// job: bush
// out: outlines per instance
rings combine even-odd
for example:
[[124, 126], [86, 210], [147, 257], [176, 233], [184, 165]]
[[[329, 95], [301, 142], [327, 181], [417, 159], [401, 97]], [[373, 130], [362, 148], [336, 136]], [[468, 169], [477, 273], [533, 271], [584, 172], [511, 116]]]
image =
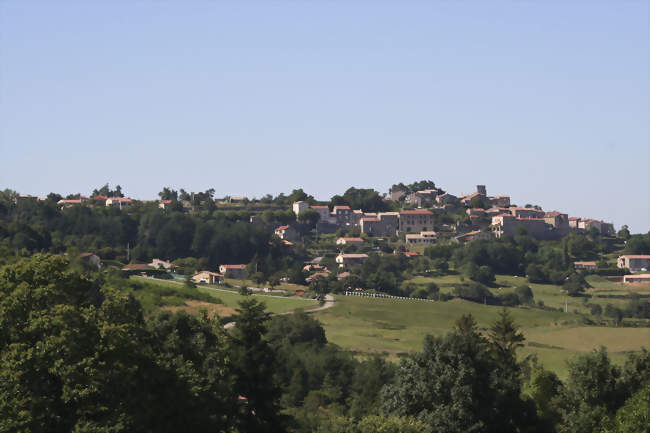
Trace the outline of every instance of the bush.
[[532, 291], [530, 287], [526, 285], [522, 285], [515, 288], [514, 292], [518, 299], [521, 304], [530, 304], [534, 302], [534, 296]]

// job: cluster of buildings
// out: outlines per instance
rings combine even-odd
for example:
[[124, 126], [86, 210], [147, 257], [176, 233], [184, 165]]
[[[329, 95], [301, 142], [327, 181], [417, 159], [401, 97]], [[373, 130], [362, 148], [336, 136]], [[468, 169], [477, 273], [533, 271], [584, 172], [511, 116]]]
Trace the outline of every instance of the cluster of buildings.
[[[630, 254], [632, 255], [622, 255], [617, 258], [617, 267], [620, 269], [625, 269], [631, 272], [647, 272], [650, 268], [650, 255]], [[650, 273], [635, 273], [637, 274], [624, 275], [622, 279], [623, 283], [650, 283]], [[592, 271], [597, 270], [597, 263], [594, 261], [578, 261], [574, 262], [574, 269]]]
[[[476, 192], [458, 197], [433, 189], [422, 190], [411, 193], [401, 189], [391, 190], [385, 199], [404, 203], [418, 208], [391, 212], [370, 213], [344, 205], [335, 205], [331, 211], [326, 205], [311, 205], [303, 201], [293, 202], [293, 211], [297, 215], [308, 209], [316, 210], [320, 217], [316, 229], [321, 232], [334, 232], [340, 228], [351, 229], [373, 236], [386, 236], [405, 234], [407, 244], [428, 244], [435, 243], [438, 236], [436, 232], [435, 215], [456, 211], [460, 207], [465, 207], [470, 224], [458, 225], [450, 230], [456, 232], [455, 241], [462, 242], [493, 237], [513, 236], [522, 231], [535, 238], [545, 240], [559, 239], [573, 231], [588, 232], [595, 228], [603, 235], [616, 235], [613, 224], [592, 219], [570, 218], [567, 214], [556, 211], [546, 212], [538, 207], [520, 207], [511, 205], [509, 196], [487, 196], [486, 185], [477, 185]], [[295, 240], [282, 235], [281, 239]]]

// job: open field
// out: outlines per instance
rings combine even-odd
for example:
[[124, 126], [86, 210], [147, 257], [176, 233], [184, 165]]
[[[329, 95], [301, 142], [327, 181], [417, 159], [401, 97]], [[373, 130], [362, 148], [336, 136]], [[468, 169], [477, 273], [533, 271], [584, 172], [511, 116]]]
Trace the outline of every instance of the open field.
[[[480, 328], [486, 330], [496, 318], [501, 307], [482, 305], [457, 299], [447, 302], [430, 302], [337, 296], [335, 307], [316, 314], [325, 327], [328, 340], [346, 349], [361, 352], [386, 353], [391, 357], [404, 353], [420, 350], [423, 338], [426, 334], [441, 335], [449, 331], [461, 315], [471, 313], [477, 321]], [[561, 376], [566, 375], [566, 361], [577, 354], [587, 352], [602, 345], [609, 347], [614, 360], [622, 360], [625, 352], [639, 350], [642, 345], [650, 346], [650, 328], [617, 328], [587, 327], [583, 325], [579, 315], [535, 309], [510, 308], [511, 313], [526, 335], [528, 345], [521, 350], [521, 355], [535, 354], [541, 363], [557, 372]]]
[[[145, 288], [133, 293], [139, 301], [145, 300], [154, 292], [160, 292], [165, 293], [161, 298], [164, 303], [157, 306], [176, 307], [190, 307], [189, 309], [181, 308], [191, 312], [198, 309], [188, 305], [191, 301], [199, 301], [218, 304], [234, 309], [238, 307], [238, 302], [246, 298], [233, 290], [220, 289], [216, 286], [200, 286], [195, 289], [185, 287], [177, 282], [138, 277], [132, 277], [145, 286]], [[319, 306], [316, 300], [294, 297], [280, 297], [257, 294], [253, 294], [254, 298], [264, 302], [268, 311], [277, 314], [285, 313], [300, 308], [308, 309]], [[231, 314], [231, 310], [222, 310]], [[181, 292], [184, 297], [178, 297]], [[174, 302], [167, 302], [170, 298]], [[192, 292], [195, 296], [191, 297]]]

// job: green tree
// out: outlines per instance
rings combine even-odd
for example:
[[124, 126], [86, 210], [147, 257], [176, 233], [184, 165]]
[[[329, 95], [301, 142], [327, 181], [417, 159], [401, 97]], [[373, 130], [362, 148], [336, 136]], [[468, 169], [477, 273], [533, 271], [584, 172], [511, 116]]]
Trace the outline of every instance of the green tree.
[[267, 341], [263, 337], [267, 331], [266, 324], [270, 316], [265, 310], [265, 304], [253, 299], [247, 299], [239, 303], [237, 322], [231, 335], [230, 346], [232, 359], [234, 367], [235, 387], [237, 393], [247, 399], [247, 408], [240, 421], [240, 427], [241, 431], [273, 432], [283, 430], [284, 418], [280, 415], [279, 402], [281, 391], [274, 379], [274, 373], [276, 369], [276, 361], [274, 352]]
[[569, 374], [564, 391], [561, 396], [560, 410], [561, 420], [557, 430], [561, 433], [591, 433], [599, 430], [602, 421], [612, 414], [621, 402], [621, 392], [618, 382], [620, 371], [616, 366], [612, 365], [605, 349], [601, 347], [600, 349], [569, 362]]

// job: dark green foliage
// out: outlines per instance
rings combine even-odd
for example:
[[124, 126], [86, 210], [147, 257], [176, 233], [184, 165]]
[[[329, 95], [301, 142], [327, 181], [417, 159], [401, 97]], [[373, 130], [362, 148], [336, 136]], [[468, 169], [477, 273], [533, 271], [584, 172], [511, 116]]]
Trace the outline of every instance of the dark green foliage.
[[627, 240], [625, 248], [625, 253], [630, 254], [650, 254], [650, 232], [644, 234], [633, 235]]
[[0, 431], [157, 431], [161, 432], [222, 430], [233, 424], [237, 414], [230, 409], [236, 404], [236, 395], [231, 388], [228, 358], [225, 349], [225, 335], [219, 323], [206, 317], [198, 319], [184, 315], [165, 314], [145, 324], [141, 308], [133, 298], [68, 271], [67, 262], [59, 256], [38, 255], [0, 270]]
[[558, 427], [558, 432], [585, 433], [591, 433], [598, 430], [603, 418], [614, 413], [623, 401], [623, 391], [619, 384], [620, 370], [612, 364], [605, 350], [603, 348], [588, 355], [584, 355], [569, 363], [569, 377], [567, 381], [565, 390], [561, 396], [560, 413], [562, 419]]
[[331, 202], [332, 206], [339, 205], [348, 205], [353, 209], [360, 209], [366, 212], [381, 212], [390, 210], [390, 205], [385, 201], [383, 199], [378, 192], [372, 189], [359, 189], [351, 187], [341, 196], [337, 195], [331, 198]]
[[514, 293], [519, 298], [519, 303], [527, 305], [534, 303], [534, 296], [531, 288], [527, 285], [522, 285], [515, 288]]
[[469, 282], [454, 286], [453, 294], [461, 298], [475, 302], [488, 304], [492, 305], [498, 303], [496, 298], [488, 288], [481, 284], [476, 282]]
[[572, 272], [568, 277], [564, 283], [563, 288], [569, 296], [578, 296], [584, 292], [584, 289], [590, 287], [584, 278], [582, 274], [576, 272]]
[[477, 332], [472, 317], [466, 317], [458, 323], [455, 331], [443, 337], [426, 337], [422, 351], [402, 361], [393, 385], [387, 385], [382, 396], [384, 410], [389, 414], [400, 416], [413, 416], [427, 425], [432, 432], [466, 432], [470, 431], [493, 432], [520, 431], [535, 426], [536, 419], [533, 407], [521, 398], [521, 384], [517, 370], [512, 371], [512, 364], [502, 365], [494, 355], [490, 343]]
[[282, 431], [285, 421], [279, 413], [279, 400], [281, 392], [275, 381], [274, 374], [277, 366], [277, 362], [274, 351], [269, 344], [263, 337], [266, 332], [266, 325], [270, 315], [265, 310], [265, 305], [254, 299], [241, 301], [236, 324], [231, 336], [230, 353], [234, 369], [234, 386], [237, 393], [247, 399], [246, 408], [240, 420], [240, 427], [242, 431], [271, 432]]

